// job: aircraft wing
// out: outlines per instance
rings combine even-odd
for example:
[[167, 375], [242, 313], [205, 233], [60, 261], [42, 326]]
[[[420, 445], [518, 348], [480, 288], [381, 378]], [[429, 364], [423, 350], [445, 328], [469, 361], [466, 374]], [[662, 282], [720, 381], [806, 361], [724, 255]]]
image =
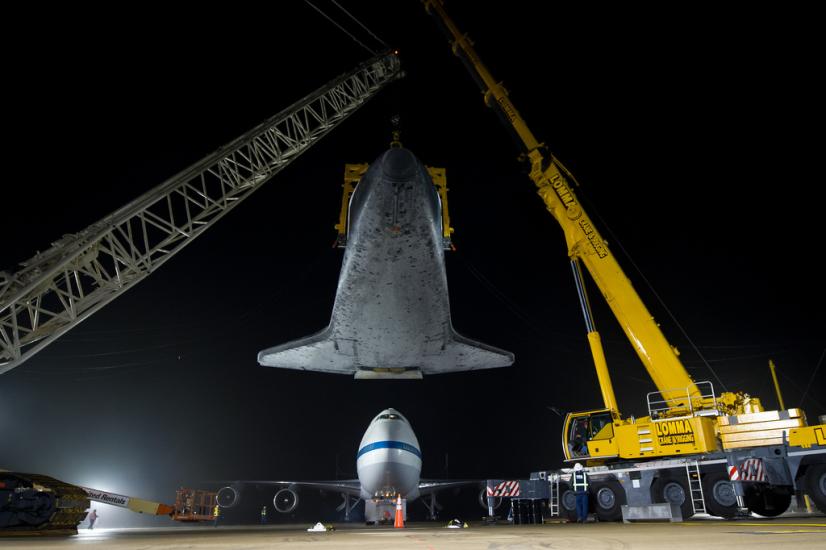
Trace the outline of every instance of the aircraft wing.
[[[298, 490], [307, 488], [345, 495], [344, 502], [339, 508], [344, 508], [347, 516], [353, 504], [360, 499], [361, 487], [358, 480], [301, 481], [285, 480], [237, 480], [225, 485], [216, 492], [216, 502], [221, 509], [235, 508], [243, 499], [242, 495], [245, 488], [254, 487], [261, 491], [265, 487], [270, 487], [273, 494], [272, 504], [277, 512], [284, 513], [290, 513], [298, 506], [299, 500]], [[265, 508], [262, 514], [266, 513]]]
[[447, 489], [474, 486], [483, 487], [485, 483], [484, 481], [476, 480], [420, 480], [419, 487], [419, 492], [420, 496], [424, 496]]
[[310, 488], [324, 491], [340, 493], [345, 493], [349, 495], [359, 497], [361, 488], [360, 483], [356, 478], [352, 480], [307, 481], [274, 480], [240, 480], [231, 482], [230, 485], [236, 486], [241, 485], [269, 485], [281, 487], [302, 488]]

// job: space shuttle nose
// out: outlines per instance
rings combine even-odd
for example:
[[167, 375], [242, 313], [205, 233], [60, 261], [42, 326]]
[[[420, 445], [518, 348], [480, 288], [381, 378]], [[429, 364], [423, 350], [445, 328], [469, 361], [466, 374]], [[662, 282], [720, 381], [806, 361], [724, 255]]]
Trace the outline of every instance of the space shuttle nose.
[[401, 181], [410, 179], [415, 176], [416, 171], [417, 159], [410, 151], [402, 148], [392, 148], [385, 153], [382, 162], [382, 171], [385, 178], [390, 180]]

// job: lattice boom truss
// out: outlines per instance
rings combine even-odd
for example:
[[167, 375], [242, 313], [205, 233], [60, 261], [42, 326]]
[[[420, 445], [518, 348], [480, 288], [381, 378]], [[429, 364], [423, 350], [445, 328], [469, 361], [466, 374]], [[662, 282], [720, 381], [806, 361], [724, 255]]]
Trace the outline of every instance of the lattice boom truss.
[[386, 53], [375, 57], [329, 83], [101, 221], [74, 235], [66, 235], [45, 252], [21, 264], [24, 268], [12, 275], [0, 271], [0, 375], [14, 368], [151, 273], [340, 123], [387, 84], [402, 75], [396, 55]]

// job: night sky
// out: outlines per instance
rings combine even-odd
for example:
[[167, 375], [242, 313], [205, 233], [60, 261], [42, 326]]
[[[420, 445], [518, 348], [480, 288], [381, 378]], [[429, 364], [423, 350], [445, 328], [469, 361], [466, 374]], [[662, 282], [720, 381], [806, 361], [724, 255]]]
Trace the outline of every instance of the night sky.
[[[229, 479], [326, 479], [355, 476], [356, 447], [370, 419], [387, 406], [408, 416], [423, 448], [423, 477], [516, 477], [561, 465], [559, 412], [599, 407], [601, 400], [561, 231], [540, 202], [511, 141], [419, 2], [340, 2], [387, 43], [399, 48], [407, 78], [389, 87], [150, 277], [0, 380], [0, 468], [43, 473], [96, 488], [170, 502], [177, 486]], [[536, 12], [536, 3], [513, 0], [486, 12], [476, 3], [450, 2], [447, 11], [472, 38], [490, 71], [505, 84], [531, 129], [578, 178], [577, 193], [694, 379], [760, 396], [768, 408], [777, 407], [767, 363], [776, 360], [786, 406], [801, 406], [811, 421], [826, 413], [822, 203], [823, 95], [812, 14], [784, 12], [657, 12], [632, 7]], [[75, 11], [20, 18], [24, 35], [4, 69], [5, 170], [0, 201], [0, 268], [9, 271], [65, 234], [80, 231], [371, 55], [301, 1], [269, 14], [214, 9], [193, 19], [155, 12], [107, 13], [108, 24], [90, 23], [94, 14]], [[516, 353], [512, 368], [429, 377], [422, 381], [355, 381], [348, 377], [260, 367], [255, 356], [262, 349], [316, 332], [329, 322], [343, 251], [333, 248], [344, 163], [373, 161], [390, 142], [390, 117], [401, 115], [404, 144], [426, 164], [446, 167], [456, 250], [446, 259], [454, 328], [463, 335]], [[594, 285], [589, 292], [622, 412], [641, 416], [652, 384]], [[319, 0], [317, 5], [358, 33], [333, 4]], [[685, 332], [714, 370], [710, 372], [679, 327]], [[362, 30], [358, 38], [379, 48]]]

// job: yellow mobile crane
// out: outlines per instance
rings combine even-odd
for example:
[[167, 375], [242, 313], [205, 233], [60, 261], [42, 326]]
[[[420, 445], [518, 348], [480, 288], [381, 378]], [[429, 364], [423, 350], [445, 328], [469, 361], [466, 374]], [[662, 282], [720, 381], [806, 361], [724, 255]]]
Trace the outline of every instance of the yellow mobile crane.
[[[657, 503], [677, 504], [683, 517], [700, 511], [731, 518], [742, 507], [768, 517], [785, 512], [795, 491], [808, 493], [822, 511], [826, 512], [826, 425], [809, 426], [801, 409], [765, 411], [758, 399], [743, 392], [715, 393], [711, 382], [694, 382], [681, 363], [677, 349], [668, 342], [572, 190], [570, 172], [537, 140], [510, 100], [504, 86], [495, 80], [481, 61], [467, 36], [461, 33], [445, 11], [441, 0], [423, 0], [424, 6], [450, 41], [453, 50], [482, 90], [486, 102], [523, 147], [523, 156], [530, 166], [530, 177], [545, 205], [563, 230], [588, 332], [588, 337], [605, 408], [567, 414], [561, 437], [566, 462], [585, 461], [592, 473], [591, 496], [600, 519], [619, 519], [622, 503], [642, 508]], [[659, 391], [648, 394], [648, 417], [624, 419], [620, 414], [599, 335], [594, 326], [580, 266], [585, 265]], [[573, 512], [573, 497], [562, 485], [561, 507]]]

